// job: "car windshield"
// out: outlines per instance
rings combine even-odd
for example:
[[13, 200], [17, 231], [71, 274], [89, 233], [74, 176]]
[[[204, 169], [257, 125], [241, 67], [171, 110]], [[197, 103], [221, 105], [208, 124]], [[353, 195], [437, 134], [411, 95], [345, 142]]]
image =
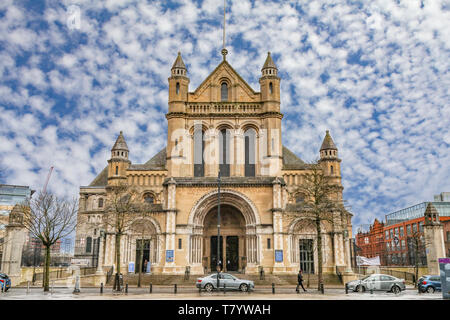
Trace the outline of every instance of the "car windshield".
[[5, 274], [0, 274], [0, 278], [6, 279], [9, 277]]

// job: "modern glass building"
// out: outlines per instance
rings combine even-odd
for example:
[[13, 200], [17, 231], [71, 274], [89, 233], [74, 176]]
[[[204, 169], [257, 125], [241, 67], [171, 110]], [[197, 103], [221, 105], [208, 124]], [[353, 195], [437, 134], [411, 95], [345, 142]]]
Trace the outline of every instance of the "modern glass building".
[[[396, 211], [386, 215], [386, 225], [390, 225], [395, 224], [406, 221], [423, 217], [427, 206], [428, 202], [422, 202], [422, 203], [406, 208]], [[450, 201], [433, 201], [432, 203], [438, 211], [440, 217], [450, 217]]]

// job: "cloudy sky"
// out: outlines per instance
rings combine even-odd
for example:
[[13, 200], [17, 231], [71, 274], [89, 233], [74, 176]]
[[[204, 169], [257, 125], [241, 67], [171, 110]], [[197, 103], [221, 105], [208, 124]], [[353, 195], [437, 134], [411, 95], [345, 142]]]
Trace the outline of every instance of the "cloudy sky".
[[[329, 129], [343, 159], [342, 168], [344, 195], [354, 214], [353, 225], [367, 224], [394, 210], [432, 199], [434, 194], [450, 190], [450, 75], [449, 71], [450, 53], [450, 0], [290, 1], [235, 0], [227, 2], [227, 35], [228, 61], [255, 90], [259, 91], [258, 77], [268, 51], [272, 53], [282, 81], [283, 143], [305, 161], [316, 160], [325, 131]], [[123, 129], [133, 163], [143, 163], [164, 147], [166, 139], [167, 85], [171, 66], [180, 50], [187, 67], [192, 92], [221, 61], [223, 0], [126, 1], [1, 0], [0, 6], [0, 183], [27, 185], [41, 190], [50, 166], [55, 166], [48, 188], [61, 195], [77, 196], [79, 185], [88, 185], [104, 167], [119, 131]]]

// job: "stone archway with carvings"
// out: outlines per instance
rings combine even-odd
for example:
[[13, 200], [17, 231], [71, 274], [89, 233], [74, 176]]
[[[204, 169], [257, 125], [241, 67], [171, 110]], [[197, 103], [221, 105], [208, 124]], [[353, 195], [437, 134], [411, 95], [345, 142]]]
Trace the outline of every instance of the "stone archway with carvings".
[[[259, 255], [256, 231], [256, 226], [260, 224], [260, 217], [256, 207], [250, 199], [243, 194], [234, 190], [224, 189], [221, 192], [221, 206], [228, 209], [223, 213], [236, 215], [236, 219], [240, 220], [239, 226], [236, 230], [236, 235], [232, 235], [239, 238], [240, 255], [239, 264], [240, 271], [249, 264], [257, 264], [260, 259]], [[210, 268], [211, 264], [210, 255], [210, 243], [212, 235], [206, 228], [210, 228], [211, 220], [211, 214], [217, 215], [218, 195], [217, 189], [201, 197], [192, 208], [188, 219], [193, 231], [190, 240], [190, 262], [193, 266], [198, 265], [202, 265], [205, 271]], [[224, 236], [223, 241], [226, 254], [226, 250], [227, 240]], [[225, 236], [232, 236], [230, 233]], [[205, 223], [209, 224], [206, 227]]]

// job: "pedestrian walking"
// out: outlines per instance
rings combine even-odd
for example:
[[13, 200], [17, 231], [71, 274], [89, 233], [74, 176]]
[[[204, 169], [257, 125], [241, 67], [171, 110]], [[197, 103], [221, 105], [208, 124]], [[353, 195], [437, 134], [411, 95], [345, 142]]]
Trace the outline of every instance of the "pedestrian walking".
[[304, 292], [308, 291], [304, 288], [303, 283], [303, 279], [302, 270], [299, 270], [298, 277], [298, 283], [297, 288], [296, 290], [298, 294], [299, 290], [300, 286], [301, 286]]

